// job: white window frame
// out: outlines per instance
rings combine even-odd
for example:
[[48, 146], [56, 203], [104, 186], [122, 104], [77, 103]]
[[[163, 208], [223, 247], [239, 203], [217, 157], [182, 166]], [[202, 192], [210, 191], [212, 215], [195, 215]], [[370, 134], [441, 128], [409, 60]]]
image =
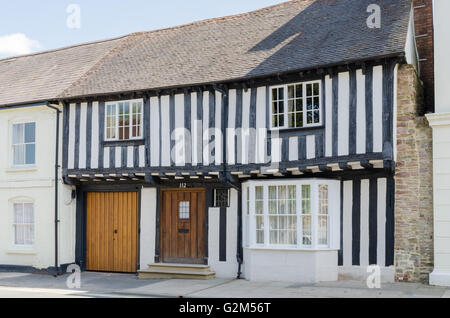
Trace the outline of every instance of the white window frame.
[[[270, 88], [270, 103], [269, 107], [270, 119], [270, 124], [271, 130], [279, 130], [300, 129], [304, 129], [317, 127], [321, 127], [323, 124], [323, 104], [322, 95], [323, 89], [321, 80], [317, 80], [313, 81], [292, 83], [282, 85], [272, 86]], [[303, 93], [303, 127], [289, 127], [289, 123], [288, 96], [288, 86], [291, 86], [302, 85]], [[308, 84], [319, 84], [319, 123], [307, 124], [307, 101], [306, 88]], [[280, 88], [284, 88], [284, 98], [277, 100], [284, 100], [284, 126], [274, 127], [273, 124], [273, 89], [278, 89]]]
[[[105, 141], [115, 141], [119, 142], [123, 141], [142, 140], [144, 135], [144, 103], [143, 99], [136, 99], [132, 100], [128, 100], [109, 102], [105, 103], [105, 108], [104, 131]], [[119, 139], [119, 103], [130, 103], [130, 110], [129, 114], [130, 118], [129, 134], [130, 138], [128, 139]], [[141, 127], [140, 131], [140, 135], [132, 138], [132, 131], [133, 127], [132, 120], [133, 113], [132, 112], [132, 103], [141, 103], [142, 108], [140, 122]], [[108, 138], [108, 133], [107, 135], [108, 130], [107, 121], [108, 116], [107, 112], [109, 106], [115, 106], [115, 138]]]
[[[15, 250], [30, 250], [34, 249], [36, 242], [36, 211], [35, 204], [34, 200], [26, 198], [22, 198], [20, 199], [14, 199], [10, 201], [11, 203], [11, 209], [12, 213], [11, 220], [11, 233], [12, 245]], [[33, 221], [32, 225], [33, 227], [33, 231], [32, 244], [17, 244], [15, 238], [15, 224], [16, 226], [15, 219], [15, 205], [17, 205], [18, 204], [31, 204], [33, 209]]]
[[[340, 190], [341, 184], [339, 180], [321, 179], [304, 179], [294, 180], [290, 179], [288, 180], [258, 181], [248, 181], [243, 186], [243, 226], [247, 233], [244, 233], [245, 240], [243, 244], [246, 248], [257, 249], [284, 250], [282, 249], [311, 251], [324, 250], [340, 250], [340, 199]], [[270, 186], [296, 186], [297, 244], [293, 245], [270, 244], [270, 240], [269, 201], [268, 190]], [[320, 245], [318, 241], [319, 196], [319, 185], [328, 185], [328, 245]], [[303, 245], [302, 208], [302, 185], [311, 185], [311, 205], [312, 227], [312, 245]], [[264, 187], [264, 232], [265, 230], [264, 244], [257, 244], [256, 227], [255, 200], [255, 188], [259, 186]], [[247, 206], [251, 207], [249, 212]]]
[[[36, 166], [37, 158], [37, 125], [36, 121], [30, 120], [26, 120], [28, 121], [15, 121], [10, 123], [10, 139], [9, 137], [10, 143], [10, 167], [14, 169], [27, 168], [34, 167]], [[35, 148], [34, 149], [34, 163], [30, 164], [15, 164], [14, 161], [14, 146], [20, 144], [14, 144], [14, 126], [17, 125], [24, 125], [24, 130], [26, 124], [33, 124], [35, 125], [35, 129], [34, 136], [35, 134], [35, 139], [34, 143], [27, 143], [23, 142], [23, 145], [25, 145], [25, 162], [26, 160], [26, 145], [30, 144], [34, 144]], [[24, 132], [24, 139], [25, 137], [25, 130]]]

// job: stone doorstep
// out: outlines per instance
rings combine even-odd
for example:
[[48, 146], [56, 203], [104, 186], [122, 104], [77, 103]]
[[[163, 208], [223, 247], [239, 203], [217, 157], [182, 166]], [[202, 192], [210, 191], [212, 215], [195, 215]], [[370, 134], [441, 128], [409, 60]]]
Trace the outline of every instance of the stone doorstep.
[[143, 270], [139, 271], [139, 279], [187, 279], [206, 280], [215, 278], [215, 272], [211, 271], [209, 266], [205, 265], [174, 264], [149, 264], [149, 268], [147, 270]]

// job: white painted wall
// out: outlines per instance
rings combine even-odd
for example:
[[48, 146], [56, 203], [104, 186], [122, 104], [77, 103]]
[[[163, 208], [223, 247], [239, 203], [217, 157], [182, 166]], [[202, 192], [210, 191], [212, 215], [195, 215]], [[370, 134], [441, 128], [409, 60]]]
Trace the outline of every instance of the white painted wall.
[[[35, 107], [31, 108], [19, 108], [0, 111], [0, 265], [8, 265], [31, 266], [36, 268], [43, 269], [54, 266], [54, 178], [55, 142], [56, 117], [55, 111], [45, 107]], [[59, 258], [60, 264], [74, 263], [75, 257], [75, 202], [71, 200], [71, 187], [65, 186], [60, 179], [59, 186], [59, 213], [60, 217], [59, 232]], [[12, 122], [36, 122], [36, 164], [33, 168], [18, 170], [11, 168]], [[34, 202], [35, 226], [35, 245], [31, 248], [21, 248], [13, 245], [13, 201], [18, 198], [25, 198]]]
[[238, 269], [238, 264], [236, 256], [237, 252], [237, 226], [238, 216], [237, 212], [238, 208], [238, 194], [236, 190], [231, 190], [231, 195], [230, 206], [227, 210], [227, 253], [226, 262], [219, 262], [219, 251], [220, 247], [219, 243], [220, 227], [220, 208], [209, 208], [209, 226], [208, 241], [209, 247], [208, 249], [209, 255], [208, 259], [210, 268], [216, 272], [216, 277], [223, 278], [233, 278], [237, 277]]
[[245, 277], [247, 280], [263, 282], [272, 281], [280, 281], [296, 283], [314, 283], [332, 281], [338, 281], [338, 268], [336, 265], [338, 261], [338, 255], [337, 251], [316, 251], [282, 250], [254, 249], [246, 248], [244, 251]]
[[141, 194], [141, 221], [140, 225], [141, 229], [140, 238], [140, 269], [147, 269], [148, 265], [155, 263], [155, 249], [156, 229], [157, 189], [151, 188], [143, 188]]
[[446, 0], [433, 0], [434, 12], [434, 28], [435, 62], [435, 83], [436, 113], [450, 113], [450, 92], [449, 88], [450, 84], [450, 79], [448, 75], [450, 71], [450, 38], [448, 34], [450, 27], [450, 21], [448, 18], [448, 14], [450, 11], [450, 1]]
[[450, 79], [448, 75], [450, 71], [450, 39], [447, 32], [450, 28], [450, 21], [447, 16], [450, 11], [450, 1], [446, 0], [433, 0], [434, 12], [435, 72], [435, 105], [436, 113], [427, 116], [433, 131], [434, 198], [435, 260], [435, 267], [433, 272], [430, 276], [430, 285], [450, 286], [450, 89]]

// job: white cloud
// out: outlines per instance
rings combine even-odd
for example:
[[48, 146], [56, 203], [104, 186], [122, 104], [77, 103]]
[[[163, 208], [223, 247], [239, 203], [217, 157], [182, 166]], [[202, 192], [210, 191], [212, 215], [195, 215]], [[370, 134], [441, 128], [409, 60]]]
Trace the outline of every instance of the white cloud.
[[34, 52], [42, 47], [38, 41], [30, 39], [23, 33], [18, 33], [2, 36], [0, 36], [0, 55], [5, 56], [18, 55], [29, 54]]

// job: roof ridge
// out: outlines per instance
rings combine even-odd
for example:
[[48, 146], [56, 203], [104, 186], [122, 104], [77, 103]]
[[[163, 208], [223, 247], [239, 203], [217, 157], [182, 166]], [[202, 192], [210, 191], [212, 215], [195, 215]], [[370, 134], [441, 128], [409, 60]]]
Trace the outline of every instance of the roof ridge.
[[62, 47], [49, 50], [42, 51], [28, 54], [13, 56], [5, 58], [0, 59], [0, 63], [3, 62], [10, 60], [14, 61], [15, 60], [22, 58], [34, 56], [46, 54], [56, 52], [70, 49], [78, 47], [91, 45], [98, 44], [106, 42], [110, 42], [122, 39], [128, 37], [133, 34], [129, 34], [125, 35], [122, 35], [117, 37], [106, 39], [80, 43]]

